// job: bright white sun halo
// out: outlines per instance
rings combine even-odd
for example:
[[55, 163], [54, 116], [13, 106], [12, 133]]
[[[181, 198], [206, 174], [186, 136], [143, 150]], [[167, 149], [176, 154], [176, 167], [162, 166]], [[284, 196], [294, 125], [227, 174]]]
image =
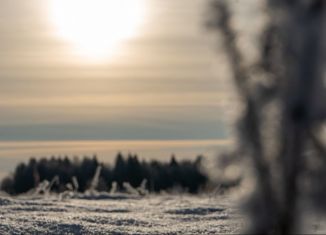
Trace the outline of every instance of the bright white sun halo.
[[101, 58], [110, 56], [117, 48], [120, 43], [136, 34], [144, 19], [144, 0], [50, 0], [50, 16], [59, 37], [71, 43], [75, 48], [79, 54], [93, 58]]

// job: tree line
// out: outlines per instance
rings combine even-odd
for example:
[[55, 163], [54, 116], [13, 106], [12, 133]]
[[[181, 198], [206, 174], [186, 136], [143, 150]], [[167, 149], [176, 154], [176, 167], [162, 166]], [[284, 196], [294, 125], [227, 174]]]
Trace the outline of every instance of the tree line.
[[[144, 160], [140, 161], [137, 155], [129, 154], [126, 158], [120, 153], [118, 153], [113, 166], [100, 162], [95, 155], [91, 157], [85, 157], [81, 160], [76, 157], [72, 159], [65, 157], [59, 157], [43, 158], [39, 159], [31, 158], [28, 163], [22, 163], [18, 164], [13, 174], [4, 178], [1, 183], [1, 190], [13, 195], [24, 193], [36, 188], [43, 182], [50, 184], [50, 191], [59, 193], [69, 189], [81, 192], [91, 188], [101, 191], [108, 191], [112, 190], [125, 191], [125, 182], [135, 188], [141, 186], [150, 192], [159, 192], [163, 190], [170, 190], [177, 188], [190, 193], [198, 193], [208, 182], [208, 177], [202, 170], [202, 156], [198, 156], [194, 161], [187, 160], [179, 161], [172, 155], [169, 162], [160, 162], [156, 160], [146, 161]], [[95, 185], [93, 179], [97, 177]]]

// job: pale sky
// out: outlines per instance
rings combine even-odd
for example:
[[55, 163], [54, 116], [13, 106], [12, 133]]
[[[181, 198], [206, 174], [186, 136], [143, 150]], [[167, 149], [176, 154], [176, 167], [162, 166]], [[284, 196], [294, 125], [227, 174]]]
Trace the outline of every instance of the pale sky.
[[153, 139], [225, 139], [229, 136], [226, 118], [229, 84], [221, 79], [224, 69], [221, 61], [217, 59], [215, 45], [204, 27], [206, 0], [142, 0], [144, 8], [141, 22], [131, 36], [120, 40], [109, 57], [97, 59], [81, 55], [72, 42], [58, 35], [50, 15], [50, 0], [0, 0], [0, 140], [76, 140]]

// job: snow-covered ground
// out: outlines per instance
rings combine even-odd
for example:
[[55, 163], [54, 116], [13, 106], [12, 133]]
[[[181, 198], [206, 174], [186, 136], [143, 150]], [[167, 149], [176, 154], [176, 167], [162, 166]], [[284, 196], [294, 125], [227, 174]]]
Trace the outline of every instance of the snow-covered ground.
[[[246, 217], [239, 209], [235, 200], [230, 197], [215, 195], [200, 195], [194, 196], [181, 194], [177, 195], [157, 195], [137, 196], [126, 194], [111, 194], [107, 193], [87, 194], [73, 194], [67, 195], [35, 196], [27, 196], [11, 197], [0, 194], [0, 235], [13, 234], [236, 234], [243, 232], [247, 222]], [[306, 212], [304, 219], [301, 224], [301, 234], [326, 234], [325, 218], [317, 215]]]
[[239, 233], [243, 227], [244, 221], [238, 209], [234, 207], [234, 203], [220, 196], [215, 196], [203, 195], [199, 196], [183, 195], [151, 195], [143, 197], [120, 195], [111, 196], [107, 195], [95, 197], [89, 197], [83, 196], [66, 199], [63, 199], [56, 195], [45, 197], [20, 197], [16, 198], [3, 196], [0, 196], [0, 234], [196, 234]]

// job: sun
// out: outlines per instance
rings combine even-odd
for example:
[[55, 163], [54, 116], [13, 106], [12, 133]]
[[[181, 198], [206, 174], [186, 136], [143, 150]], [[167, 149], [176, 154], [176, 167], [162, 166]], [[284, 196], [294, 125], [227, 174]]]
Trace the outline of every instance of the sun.
[[144, 20], [145, 14], [145, 7], [144, 0], [49, 0], [50, 20], [55, 28], [56, 34], [60, 39], [70, 42], [78, 54], [92, 58], [100, 58], [112, 56], [112, 55], [123, 41], [135, 36]]

